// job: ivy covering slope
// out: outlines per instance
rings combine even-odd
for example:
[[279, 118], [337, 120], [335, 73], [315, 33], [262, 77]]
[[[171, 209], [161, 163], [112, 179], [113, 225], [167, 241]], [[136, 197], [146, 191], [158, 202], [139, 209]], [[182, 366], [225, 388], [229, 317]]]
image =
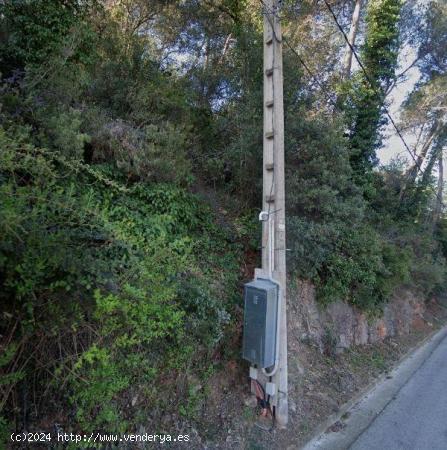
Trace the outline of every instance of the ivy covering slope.
[[[24, 405], [32, 403], [37, 414], [52, 418], [78, 430], [130, 431], [150, 413], [156, 418], [171, 411], [194, 415], [195, 402], [189, 376], [202, 380], [215, 369], [211, 358], [235, 323], [233, 315], [240, 270], [240, 249], [229, 232], [219, 228], [212, 209], [187, 189], [193, 177], [185, 154], [188, 132], [182, 123], [183, 97], [169, 98], [175, 82], [151, 66], [151, 61], [140, 63], [127, 59], [124, 50], [106, 40], [114, 35], [113, 20], [102, 44], [113, 47], [100, 50], [118, 52], [116, 59], [102, 58], [93, 50], [86, 50], [82, 44], [97, 43], [98, 36], [84, 18], [89, 11], [69, 10], [76, 2], [26, 2], [3, 7], [12, 28], [10, 40], [21, 50], [12, 56], [10, 47], [3, 54], [6, 69], [18, 65], [3, 78], [0, 138], [0, 187], [1, 203], [0, 226], [0, 257], [2, 320], [1, 395], [2, 423], [6, 431], [14, 423], [20, 429], [41, 418], [27, 412]], [[141, 105], [135, 101], [156, 101], [158, 94], [149, 88], [163, 89], [163, 101], [141, 118]], [[67, 55], [60, 51], [72, 37], [71, 26], [81, 28], [80, 42]], [[15, 39], [19, 26], [35, 37]], [[50, 58], [51, 72], [42, 61]], [[115, 78], [108, 78], [112, 64]], [[128, 75], [132, 70], [137, 73], [129, 80]]]
[[161, 405], [162, 396], [157, 388], [148, 389], [167, 376], [175, 378], [200, 356], [201, 365], [221, 341], [229, 322], [233, 299], [230, 293], [235, 292], [238, 273], [238, 249], [213, 221], [211, 211], [193, 195], [171, 185], [137, 183], [126, 189], [106, 166], [88, 174], [83, 166], [62, 157], [55, 151], [35, 147], [24, 129], [19, 140], [16, 129], [13, 138], [3, 129], [1, 133], [3, 179], [1, 187], [3, 213], [0, 222], [2, 235], [1, 250], [3, 331], [10, 340], [3, 365], [8, 370], [2, 384], [9, 388], [21, 380], [29, 387], [31, 366], [39, 375], [36, 385], [49, 390], [44, 397], [53, 399], [45, 407], [56, 408], [62, 394], [58, 387], [65, 386], [69, 401], [75, 408], [77, 421], [83, 430], [92, 430], [108, 424], [123, 431], [127, 429], [125, 405], [115, 401], [121, 392], [139, 393], [141, 402], [162, 408], [188, 405], [187, 394], [184, 403], [169, 396], [174, 405]]

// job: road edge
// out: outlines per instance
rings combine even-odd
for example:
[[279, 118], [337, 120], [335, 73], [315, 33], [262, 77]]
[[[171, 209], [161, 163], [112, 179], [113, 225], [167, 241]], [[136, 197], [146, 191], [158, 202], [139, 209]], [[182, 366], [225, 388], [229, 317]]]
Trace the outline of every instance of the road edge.
[[[378, 415], [392, 401], [394, 396], [404, 387], [411, 377], [424, 363], [447, 335], [447, 324], [438, 329], [433, 331], [405, 354], [398, 360], [391, 371], [383, 374], [357, 393], [353, 398], [341, 406], [337, 412], [328, 417], [315, 431], [312, 438], [299, 449], [303, 450], [323, 450], [327, 449], [334, 450], [345, 450], [356, 441], [361, 434], [368, 428]], [[370, 411], [368, 415], [358, 411], [359, 417], [355, 417], [355, 409], [363, 402], [368, 401], [374, 392], [381, 388], [385, 393], [385, 397], [375, 405], [370, 406]], [[330, 433], [326, 432], [331, 426], [340, 421], [346, 416], [349, 411], [351, 416], [344, 422], [345, 428], [338, 432]]]

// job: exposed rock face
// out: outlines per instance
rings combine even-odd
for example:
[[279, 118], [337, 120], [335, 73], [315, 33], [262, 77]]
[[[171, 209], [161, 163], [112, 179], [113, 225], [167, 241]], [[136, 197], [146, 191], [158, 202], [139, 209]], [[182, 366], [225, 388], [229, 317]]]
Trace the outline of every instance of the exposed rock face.
[[322, 316], [327, 330], [330, 333], [336, 347], [335, 349], [337, 353], [342, 351], [352, 345], [354, 341], [355, 328], [356, 322], [355, 312], [348, 304], [341, 302], [336, 302], [329, 305]]
[[365, 314], [361, 313], [356, 316], [356, 320], [357, 318], [354, 334], [354, 345], [364, 345], [368, 343], [369, 335], [369, 330], [367, 320]]
[[[400, 290], [383, 309], [382, 317], [374, 319], [368, 318], [362, 311], [346, 303], [338, 301], [324, 307], [317, 304], [315, 288], [309, 281], [299, 280], [297, 289], [289, 291], [289, 335], [311, 342], [318, 346], [321, 352], [330, 351], [339, 353], [354, 345], [362, 345], [379, 342], [389, 336], [408, 334], [414, 324], [418, 323], [422, 320], [425, 309], [424, 300], [416, 297], [414, 293], [407, 290]], [[293, 347], [293, 337], [289, 343]], [[333, 348], [328, 351], [328, 346]]]

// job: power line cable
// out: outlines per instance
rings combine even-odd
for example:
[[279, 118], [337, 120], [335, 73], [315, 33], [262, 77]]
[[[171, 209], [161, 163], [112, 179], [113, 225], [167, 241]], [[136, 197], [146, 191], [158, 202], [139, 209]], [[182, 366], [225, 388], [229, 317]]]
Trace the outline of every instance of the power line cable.
[[[350, 42], [337, 17], [332, 8], [326, 0], [323, 1], [330, 12], [339, 30], [343, 35], [344, 38], [371, 87], [379, 98], [380, 99], [384, 98], [384, 93], [378, 91], [374, 83], [366, 70], [355, 49]], [[317, 83], [326, 95], [327, 100], [338, 110], [342, 112], [339, 105], [335, 102], [323, 84], [318, 79], [306, 63], [303, 58], [290, 44], [287, 39], [283, 38], [284, 42], [287, 46], [297, 58], [306, 71]], [[404, 147], [411, 157], [418, 171], [423, 174], [421, 166], [417, 159], [417, 155], [410, 148], [403, 136], [401, 131], [397, 126], [394, 120], [386, 106], [382, 104], [382, 108], [396, 132], [398, 136], [404, 145]], [[267, 19], [273, 27], [270, 16], [275, 16], [278, 20], [282, 20], [275, 8], [270, 8], [265, 4], [264, 0], [259, 0], [267, 14], [264, 13]], [[442, 199], [432, 186], [431, 189], [440, 203], [440, 205], [444, 207]], [[275, 39], [279, 40], [274, 31], [273, 31]]]
[[[321, 89], [326, 94], [326, 98], [337, 110], [341, 111], [340, 107], [328, 92], [326, 88], [323, 83], [321, 83], [316, 74], [310, 69], [309, 65], [305, 62], [303, 58], [291, 45], [288, 41], [286, 37], [282, 36], [282, 40], [289, 49], [296, 57], [305, 70], [308, 74], [318, 85]], [[275, 38], [278, 42], [282, 41], [277, 36], [273, 26], [270, 15], [273, 15], [279, 19], [282, 19], [274, 10], [270, 8], [265, 4], [264, 0], [259, 0], [265, 11], [267, 11], [267, 14], [264, 13], [271, 26]]]
[[[327, 0], [323, 0], [327, 8], [331, 14], [338, 28], [343, 35], [344, 38], [366, 78], [371, 87], [379, 98], [379, 99], [386, 98], [383, 92], [377, 90], [376, 83], [372, 80], [360, 59], [355, 49], [349, 40], [334, 11]], [[405, 148], [410, 155], [418, 171], [423, 174], [421, 166], [417, 158], [416, 153], [411, 150], [404, 138], [401, 131], [398, 127], [386, 106], [382, 105], [383, 110], [390, 121], [398, 136], [402, 142]], [[444, 207], [442, 199], [433, 187], [432, 190], [436, 196], [441, 206]]]

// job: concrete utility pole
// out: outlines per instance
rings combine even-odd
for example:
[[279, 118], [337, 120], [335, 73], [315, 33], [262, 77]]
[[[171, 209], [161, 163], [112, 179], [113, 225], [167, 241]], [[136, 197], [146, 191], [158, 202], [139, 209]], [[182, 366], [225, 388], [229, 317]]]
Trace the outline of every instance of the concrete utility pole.
[[276, 394], [272, 398], [272, 403], [275, 407], [277, 424], [281, 427], [286, 427], [288, 420], [288, 388], [287, 355], [286, 287], [286, 244], [284, 162], [284, 126], [283, 91], [282, 34], [279, 16], [281, 0], [264, 0], [264, 127], [263, 150], [263, 211], [268, 212], [268, 219], [262, 222], [262, 269], [261, 273], [265, 274], [279, 285], [279, 315], [277, 337], [279, 344], [278, 366], [271, 378], [276, 388]]

